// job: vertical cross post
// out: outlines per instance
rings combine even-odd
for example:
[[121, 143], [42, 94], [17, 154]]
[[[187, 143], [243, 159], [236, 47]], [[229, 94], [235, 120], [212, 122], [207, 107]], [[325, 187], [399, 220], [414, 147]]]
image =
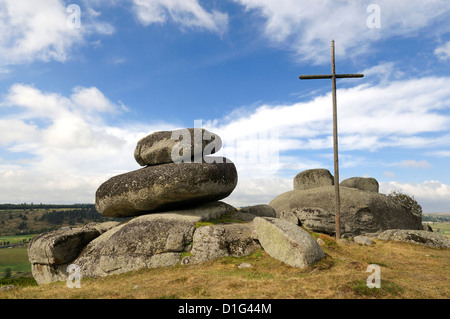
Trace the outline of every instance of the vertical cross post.
[[339, 172], [338, 149], [338, 139], [337, 116], [337, 108], [336, 85], [336, 78], [355, 78], [364, 77], [364, 74], [336, 74], [335, 69], [335, 48], [334, 39], [331, 42], [331, 71], [332, 71], [330, 75], [302, 75], [299, 77], [301, 80], [310, 79], [332, 79], [332, 92], [333, 114], [333, 138], [334, 160], [334, 176], [335, 198], [335, 227], [336, 239], [340, 238], [341, 225], [340, 220], [340, 204], [339, 181]]

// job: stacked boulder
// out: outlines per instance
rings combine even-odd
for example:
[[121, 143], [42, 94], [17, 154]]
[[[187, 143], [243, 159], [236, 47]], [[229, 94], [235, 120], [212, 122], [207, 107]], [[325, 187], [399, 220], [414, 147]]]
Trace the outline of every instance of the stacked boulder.
[[[341, 234], [350, 237], [362, 234], [376, 234], [388, 229], [408, 229], [417, 230], [422, 229], [421, 217], [410, 212], [406, 207], [385, 195], [378, 193], [379, 183], [373, 178], [352, 177], [339, 183], [340, 203]], [[271, 201], [270, 205], [276, 210], [277, 216], [306, 227], [313, 231], [335, 235], [335, 197], [334, 178], [327, 169], [313, 169], [299, 173], [294, 179], [294, 189], [278, 196]]]
[[[237, 185], [237, 172], [234, 164], [225, 158], [203, 156], [217, 152], [222, 144], [220, 137], [204, 129], [190, 129], [156, 132], [140, 140], [137, 144], [134, 154], [136, 160], [143, 168], [113, 177], [101, 185], [96, 193], [96, 209], [105, 216], [118, 217], [129, 217], [177, 208], [182, 208], [219, 200], [229, 196]], [[183, 136], [182, 140], [177, 139]]]
[[196, 128], [172, 131], [156, 132], [140, 140], [137, 144], [134, 154], [136, 161], [144, 168], [112, 177], [100, 186], [96, 193], [96, 209], [105, 216], [128, 219], [122, 222], [86, 226], [81, 229], [63, 229], [37, 236], [29, 244], [28, 251], [34, 277], [39, 284], [65, 280], [69, 275], [67, 268], [73, 264], [77, 266], [82, 277], [106, 276], [140, 269], [170, 266], [178, 264], [198, 263], [225, 256], [246, 256], [262, 248], [271, 256], [295, 267], [306, 268], [326, 256], [311, 235], [300, 227], [293, 227], [290, 223], [276, 218], [275, 210], [270, 205], [259, 205], [238, 209], [219, 200], [231, 195], [237, 183], [237, 172], [234, 164], [226, 158], [210, 156], [221, 148], [222, 143], [220, 137], [206, 130]]

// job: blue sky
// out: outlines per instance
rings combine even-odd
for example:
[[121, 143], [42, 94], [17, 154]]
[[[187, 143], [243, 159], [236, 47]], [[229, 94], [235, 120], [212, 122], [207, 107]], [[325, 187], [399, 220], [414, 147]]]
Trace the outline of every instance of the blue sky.
[[200, 125], [220, 135], [224, 143], [221, 153], [236, 163], [240, 179], [237, 188], [225, 201], [237, 206], [266, 203], [281, 193], [292, 189], [292, 179], [300, 171], [311, 168], [327, 168], [333, 173], [331, 86], [330, 80], [299, 81], [299, 74], [330, 74], [330, 41], [336, 40], [336, 73], [365, 73], [364, 79], [338, 79], [338, 100], [340, 171], [341, 180], [355, 176], [369, 176], [378, 179], [382, 193], [399, 190], [414, 196], [427, 212], [450, 212], [450, 71], [450, 4], [447, 0], [421, 1], [376, 1], [230, 0], [218, 1], [184, 0], [84, 0], [72, 1], [50, 0], [0, 0], [0, 176], [0, 202], [11, 203], [31, 202], [56, 203], [94, 202], [95, 191], [102, 182], [115, 175], [139, 168], [132, 155], [138, 140], [152, 132]]

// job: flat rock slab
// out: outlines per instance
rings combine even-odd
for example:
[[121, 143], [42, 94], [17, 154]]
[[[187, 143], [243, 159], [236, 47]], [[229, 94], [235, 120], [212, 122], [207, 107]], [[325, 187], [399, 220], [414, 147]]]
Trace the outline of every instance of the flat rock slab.
[[209, 202], [220, 200], [230, 195], [236, 186], [238, 178], [234, 163], [225, 162], [223, 163], [172, 163], [147, 167], [113, 177], [101, 185], [96, 192], [96, 208], [98, 212], [106, 216], [117, 217], [130, 217], [165, 210], [183, 208]]
[[[184, 159], [189, 161], [196, 158], [201, 158], [205, 155], [213, 154], [221, 149], [222, 142], [219, 136], [204, 129], [196, 128], [188, 128], [171, 131], [161, 131], [153, 133], [139, 140], [135, 149], [134, 154], [135, 159], [141, 166], [162, 164], [167, 163], [172, 163], [178, 159]], [[183, 153], [188, 151], [188, 155]]]
[[443, 248], [450, 249], [450, 238], [442, 235], [427, 231], [423, 230], [413, 230], [395, 229], [391, 229], [383, 232], [379, 234], [377, 238], [379, 239], [388, 241], [389, 240], [405, 242], [424, 245], [429, 247], [436, 248]]
[[276, 218], [256, 217], [253, 221], [256, 237], [265, 251], [272, 257], [294, 267], [302, 268], [306, 268], [319, 261], [326, 256], [320, 247], [317, 242], [308, 232], [288, 221]]

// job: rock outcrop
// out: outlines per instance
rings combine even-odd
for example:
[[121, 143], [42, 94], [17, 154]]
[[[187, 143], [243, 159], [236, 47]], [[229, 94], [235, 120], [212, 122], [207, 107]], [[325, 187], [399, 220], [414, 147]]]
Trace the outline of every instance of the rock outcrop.
[[424, 230], [415, 230], [395, 229], [391, 229], [383, 232], [378, 235], [377, 238], [383, 240], [388, 241], [397, 241], [406, 242], [410, 243], [423, 245], [434, 248], [443, 248], [450, 249], [450, 238], [446, 237], [446, 236]]
[[[413, 214], [403, 205], [383, 194], [368, 189], [362, 190], [358, 187], [345, 187], [340, 184], [340, 191], [341, 235], [355, 236], [366, 233], [375, 233], [390, 229], [422, 229], [421, 217]], [[329, 176], [321, 171], [320, 174], [302, 174], [304, 186], [310, 184], [309, 188], [297, 189], [281, 194], [272, 200], [270, 204], [276, 211], [278, 217], [290, 216], [291, 220], [295, 221], [292, 214], [296, 216], [302, 225], [313, 231], [335, 235], [335, 191], [334, 186], [318, 186], [311, 189], [311, 185], [319, 185], [323, 183], [316, 183], [318, 176]], [[371, 179], [364, 179], [368, 185], [376, 185]], [[311, 183], [304, 177], [309, 175], [313, 176]]]
[[[304, 268], [324, 257], [323, 252], [309, 233], [291, 223], [276, 218], [275, 209], [268, 205], [254, 205], [240, 210], [220, 201], [232, 193], [237, 183], [237, 172], [233, 163], [220, 157], [203, 157], [217, 151], [221, 146], [220, 137], [203, 129], [185, 129], [171, 132], [156, 132], [139, 141], [134, 154], [137, 162], [147, 167], [113, 177], [101, 185], [96, 192], [96, 208], [103, 215], [120, 218], [127, 217], [128, 221], [112, 223], [93, 224], [77, 229], [66, 229], [40, 235], [31, 241], [28, 249], [33, 275], [39, 284], [67, 280], [69, 267], [76, 265], [82, 277], [101, 277], [146, 268], [164, 267], [179, 264], [198, 263], [225, 256], [238, 257], [248, 255], [261, 248], [267, 249], [269, 254], [292, 266]], [[198, 131], [208, 138], [198, 139]], [[177, 163], [174, 158], [183, 159]], [[270, 242], [276, 240], [275, 246]]]
[[235, 210], [235, 208], [223, 202], [214, 202], [187, 209], [154, 214], [148, 214], [136, 217], [126, 223], [112, 229], [89, 243], [77, 259], [72, 262], [79, 265], [84, 276], [91, 277], [122, 273], [143, 268], [154, 268], [174, 265], [180, 262], [181, 255], [187, 248], [193, 240], [197, 222], [220, 218], [222, 216]]
[[[317, 243], [308, 233], [299, 227], [286, 227], [285, 223], [295, 226], [280, 219], [261, 217], [240, 211], [232, 206], [222, 202], [213, 202], [191, 208], [139, 216], [120, 224], [109, 223], [109, 227], [103, 227], [103, 233], [96, 233], [89, 242], [74, 246], [65, 253], [63, 258], [44, 259], [43, 255], [58, 256], [62, 245], [45, 246], [46, 241], [61, 243], [71, 234], [72, 242], [78, 233], [82, 239], [83, 229], [67, 229], [38, 236], [30, 245], [29, 250], [35, 252], [29, 256], [40, 256], [32, 258], [32, 273], [38, 284], [67, 280], [69, 275], [67, 270], [69, 265], [74, 264], [78, 266], [82, 277], [101, 277], [146, 268], [153, 268], [171, 266], [180, 263], [184, 264], [199, 263], [226, 256], [242, 257], [250, 254], [262, 248], [267, 250], [271, 256], [294, 267], [305, 268], [324, 257], [323, 251], [311, 242]], [[271, 231], [266, 235], [266, 230], [258, 219], [270, 221], [274, 226], [267, 228]], [[284, 238], [272, 246], [271, 241], [277, 237]], [[213, 221], [225, 218], [225, 222], [217, 224]], [[295, 251], [291, 257], [285, 258], [294, 247]]]
[[61, 229], [42, 234], [33, 238], [28, 245], [27, 251], [32, 270], [33, 275], [38, 284], [48, 283], [53, 281], [64, 280], [67, 278], [66, 269], [69, 264], [73, 261], [90, 242], [104, 233], [120, 224], [119, 222], [107, 222], [99, 224], [92, 223], [77, 229]]
[[191, 128], [172, 131], [155, 132], [140, 140], [137, 144], [134, 154], [136, 161], [141, 165], [149, 165], [143, 168], [130, 172], [112, 177], [101, 185], [96, 192], [96, 210], [105, 216], [116, 217], [130, 217], [172, 209], [180, 209], [220, 200], [230, 195], [236, 186], [238, 178], [235, 166], [230, 160], [220, 157], [206, 157], [220, 149], [222, 145], [220, 137], [204, 129], [196, 128]]

